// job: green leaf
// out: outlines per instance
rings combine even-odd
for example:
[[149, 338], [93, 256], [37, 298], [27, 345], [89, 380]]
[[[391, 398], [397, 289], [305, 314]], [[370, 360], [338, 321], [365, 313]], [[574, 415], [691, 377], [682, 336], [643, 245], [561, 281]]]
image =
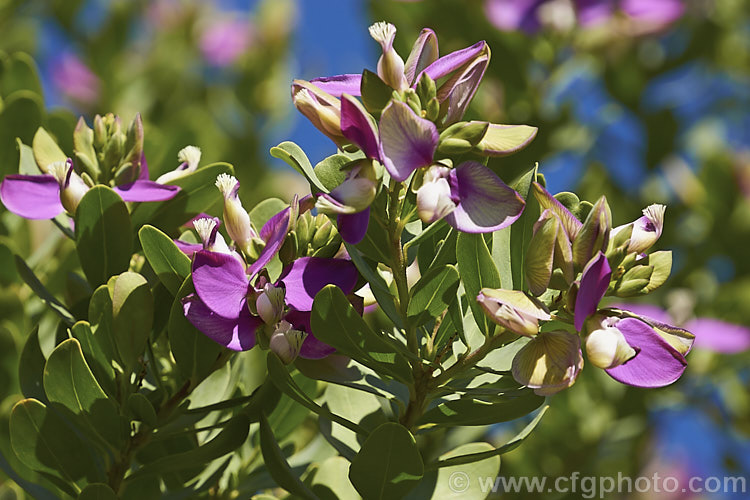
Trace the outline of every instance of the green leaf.
[[418, 421], [418, 425], [461, 426], [486, 425], [513, 420], [532, 412], [544, 403], [544, 397], [538, 396], [530, 389], [521, 389], [491, 397], [487, 396], [473, 396], [469, 393], [458, 399], [444, 401], [426, 412]]
[[219, 162], [201, 167], [192, 173], [165, 184], [178, 186], [182, 189], [172, 199], [159, 203], [151, 202], [138, 204], [133, 209], [132, 217], [133, 227], [137, 228], [147, 223], [159, 228], [171, 234], [177, 228], [201, 212], [209, 212], [220, 204], [222, 200], [221, 194], [215, 185], [216, 178], [223, 173], [234, 175], [234, 170], [231, 164]]
[[306, 499], [316, 500], [317, 496], [312, 493], [299, 479], [292, 471], [277, 442], [272, 429], [265, 415], [261, 414], [260, 419], [260, 445], [265, 465], [272, 478], [276, 481], [278, 485], [293, 494]]
[[157, 427], [157, 415], [153, 406], [149, 400], [142, 394], [137, 393], [133, 393], [128, 397], [127, 407], [135, 418], [153, 428]]
[[122, 361], [117, 350], [114, 338], [113, 327], [113, 309], [111, 291], [108, 285], [104, 284], [97, 288], [94, 292], [89, 302], [89, 308], [88, 315], [90, 324], [95, 340], [103, 352], [107, 359], [116, 361], [122, 366]]
[[19, 154], [18, 173], [24, 175], [38, 175], [40, 172], [35, 160], [32, 148], [23, 143], [20, 139], [16, 138], [17, 147]]
[[281, 361], [273, 352], [269, 352], [267, 360], [269, 378], [279, 390], [310, 410], [317, 414], [335, 422], [363, 436], [367, 436], [368, 433], [358, 425], [338, 415], [334, 414], [317, 404], [295, 383], [289, 374], [286, 367]]
[[0, 88], [3, 97], [7, 97], [12, 93], [16, 91], [23, 90], [30, 91], [40, 96], [44, 95], [41, 85], [37, 66], [34, 60], [29, 54], [22, 52], [16, 52], [4, 59], [0, 75]]
[[451, 456], [441, 456], [439, 461], [433, 464], [428, 465], [428, 469], [443, 468], [451, 468], [458, 465], [465, 464], [469, 464], [507, 453], [515, 449], [531, 434], [543, 417], [549, 408], [549, 406], [544, 406], [537, 414], [532, 421], [506, 444], [498, 448], [481, 452], [464, 453]]
[[126, 272], [121, 274], [115, 279], [112, 296], [113, 312], [113, 332], [115, 343], [121, 359], [129, 370], [138, 365], [138, 359], [144, 352], [152, 326], [154, 307], [153, 299], [149, 285], [145, 278], [138, 273]]
[[514, 280], [513, 279], [512, 261], [511, 244], [511, 226], [493, 233], [491, 256], [498, 270], [499, 277], [503, 288], [508, 289], [513, 289]]
[[408, 362], [391, 343], [392, 342], [374, 332], [359, 315], [339, 288], [333, 285], [328, 285], [315, 296], [311, 316], [311, 324], [315, 338], [332, 346], [380, 374], [389, 376], [404, 383], [409, 383], [413, 380], [410, 366]]
[[26, 90], [18, 90], [9, 95], [0, 105], [0, 174], [15, 174], [15, 162], [16, 158], [15, 138], [19, 138], [26, 143], [31, 143], [34, 133], [40, 125], [44, 111], [44, 104], [39, 94]]
[[107, 356], [94, 335], [88, 322], [80, 321], [71, 328], [71, 333], [74, 338], [78, 340], [81, 346], [86, 362], [91, 369], [96, 379], [102, 387], [109, 395], [116, 395], [115, 382], [115, 374], [111, 363], [111, 359]]
[[338, 456], [333, 456], [321, 462], [312, 472], [312, 477], [306, 480], [310, 487], [313, 493], [323, 500], [353, 499], [358, 497], [359, 495], [349, 480], [348, 475], [350, 464], [345, 458]]
[[21, 278], [47, 306], [51, 308], [66, 324], [71, 325], [75, 324], [75, 319], [71, 312], [49, 292], [46, 288], [38, 279], [34, 273], [27, 265], [23, 259], [15, 254], [15, 264], [17, 272]]
[[448, 311], [441, 323], [436, 334], [434, 344], [436, 351], [439, 351], [454, 334], [457, 334], [463, 343], [467, 345], [463, 325], [463, 320], [464, 316], [460, 301], [457, 296], [448, 306]]
[[[537, 175], [537, 167], [535, 166], [511, 185], [526, 201], [526, 206], [521, 216], [510, 226], [499, 231], [499, 233], [510, 232], [509, 254], [511, 261], [512, 280], [507, 284], [503, 281], [503, 287], [519, 290], [525, 290], [525, 259], [528, 246], [532, 236], [533, 226], [539, 216], [539, 205], [531, 191], [531, 185]], [[501, 270], [506, 264], [498, 264]], [[493, 256], [495, 254], [493, 244]], [[499, 257], [503, 253], [497, 253]]]
[[469, 305], [480, 331], [486, 336], [491, 335], [495, 329], [495, 325], [485, 315], [476, 298], [482, 288], [501, 288], [501, 282], [499, 274], [482, 234], [460, 233], [457, 240], [456, 253], [457, 261]]
[[268, 198], [255, 205], [249, 213], [250, 219], [252, 223], [258, 231], [263, 227], [263, 225], [275, 215], [288, 206], [289, 205], [279, 198]]
[[81, 416], [91, 428], [95, 432], [113, 445], [118, 446], [123, 442], [118, 412], [114, 404], [108, 397], [96, 380], [84, 358], [80, 343], [75, 339], [68, 339], [59, 344], [50, 355], [45, 366], [43, 380], [45, 392], [50, 402], [59, 403], [76, 415]]
[[281, 159], [291, 166], [306, 178], [312, 187], [321, 192], [328, 192], [324, 184], [318, 178], [309, 160], [303, 150], [297, 145], [290, 141], [285, 141], [275, 147], [271, 148], [270, 152], [271, 156]]
[[91, 483], [78, 495], [78, 500], [117, 500], [118, 498], [114, 491], [106, 484], [102, 483]]
[[389, 102], [393, 94], [393, 89], [380, 79], [378, 75], [368, 70], [364, 70], [362, 74], [361, 85], [361, 91], [362, 101], [367, 111], [373, 114], [379, 114], [386, 106]]
[[326, 192], [331, 191], [345, 180], [346, 176], [346, 171], [342, 168], [352, 161], [350, 157], [340, 154], [335, 154], [324, 159], [315, 165], [314, 171], [321, 184], [326, 188]]
[[[283, 395], [272, 410], [267, 410], [266, 413], [274, 435], [280, 440], [285, 438], [302, 426], [309, 413], [307, 409], [300, 405], [290, 397]], [[317, 382], [305, 376], [298, 372], [294, 372], [291, 376], [297, 386], [303, 392], [312, 398], [317, 396]]]
[[190, 275], [184, 282], [176, 294], [170, 313], [167, 329], [169, 337], [171, 351], [178, 369], [184, 377], [196, 383], [204, 379], [211, 373], [223, 347], [195, 328], [185, 316], [181, 299], [195, 291]]
[[19, 384], [23, 395], [28, 398], [33, 398], [41, 400], [46, 400], [46, 396], [43, 388], [43, 375], [46, 359], [41, 349], [38, 334], [39, 327], [37, 325], [28, 337], [21, 352], [18, 363], [19, 379]]
[[389, 422], [381, 425], [372, 432], [363, 445], [360, 451], [352, 462], [349, 472], [349, 477], [352, 483], [365, 500], [387, 500], [395, 498], [401, 498], [414, 488], [424, 474], [424, 466], [420, 453], [414, 438], [408, 430], [400, 424]]
[[158, 459], [145, 465], [140, 469], [126, 478], [126, 483], [148, 475], [162, 475], [203, 465], [234, 451], [243, 445], [249, 434], [250, 418], [242, 413], [238, 413], [229, 420], [219, 434], [206, 443], [196, 448], [187, 451], [166, 456]]
[[176, 294], [186, 277], [190, 274], [191, 266], [189, 257], [179, 250], [171, 238], [155, 227], [147, 225], [141, 228], [138, 234], [146, 258], [160, 280], [172, 295]]
[[74, 497], [79, 489], [72, 483], [84, 477], [93, 478], [92, 472], [93, 464], [84, 444], [75, 432], [62, 419], [58, 414], [35, 399], [25, 399], [18, 402], [11, 411], [9, 427], [11, 445], [16, 455], [23, 464], [34, 470], [62, 478], [68, 485], [66, 491]]
[[399, 313], [394, 303], [393, 295], [385, 281], [369, 263], [365, 259], [355, 247], [347, 243], [343, 243], [352, 261], [355, 265], [360, 273], [367, 281], [370, 285], [370, 288], [377, 301], [379, 306], [397, 327], [403, 328], [404, 326]]
[[107, 187], [99, 185], [93, 187], [84, 195], [77, 208], [75, 221], [76, 245], [81, 266], [90, 284], [95, 287], [107, 282], [110, 276], [120, 274], [128, 269], [132, 252], [132, 238], [130, 218], [126, 205], [116, 193]]
[[43, 172], [47, 172], [49, 165], [55, 162], [66, 162], [67, 156], [60, 148], [57, 143], [44, 128], [39, 127], [33, 139], [32, 148], [35, 160], [39, 168]]
[[[483, 487], [483, 482], [498, 475], [501, 461], [500, 456], [494, 455], [475, 462], [465, 464], [461, 463], [437, 469], [428, 467], [424, 478], [413, 492], [409, 495], [408, 499], [427, 498], [434, 500], [452, 499], [459, 500], [468, 498], [481, 500], [487, 497], [491, 492], [491, 488]], [[485, 442], [470, 442], [462, 445], [440, 456], [440, 460], [445, 461], [454, 457], [491, 452], [496, 449], [490, 444]]]
[[426, 322], [430, 318], [439, 316], [448, 307], [450, 303], [456, 300], [456, 294], [459, 284], [459, 275], [455, 267], [450, 265], [442, 268], [432, 268], [427, 274], [423, 275], [410, 291], [411, 296], [408, 307], [408, 317], [421, 317], [419, 324]]

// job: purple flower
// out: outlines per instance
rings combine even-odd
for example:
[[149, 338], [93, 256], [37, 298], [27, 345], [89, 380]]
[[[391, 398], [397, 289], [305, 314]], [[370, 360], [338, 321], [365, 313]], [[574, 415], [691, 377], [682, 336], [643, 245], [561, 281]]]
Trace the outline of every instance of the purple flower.
[[[0, 185], [0, 200], [11, 212], [28, 219], [51, 219], [64, 212], [74, 215], [79, 202], [89, 188], [75, 171], [71, 158], [64, 162], [56, 162], [48, 166], [46, 173], [37, 175], [7, 175]], [[149, 180], [139, 179], [133, 182], [112, 187], [125, 202], [163, 201], [173, 198], [179, 191], [180, 187], [163, 185]]]
[[575, 328], [580, 332], [583, 328], [585, 320], [591, 315], [597, 311], [599, 303], [604, 296], [609, 286], [612, 272], [606, 257], [600, 250], [588, 263], [585, 267], [582, 274], [575, 302], [574, 321]]
[[659, 27], [668, 25], [680, 18], [684, 14], [685, 7], [682, 0], [621, 0], [621, 8], [623, 12], [635, 21]]
[[[371, 27], [371, 33], [382, 46], [383, 54], [378, 64], [378, 75], [394, 89], [415, 88], [424, 73], [434, 80], [449, 76], [437, 90], [437, 97], [442, 106], [446, 108], [445, 124], [450, 124], [461, 119], [479, 84], [489, 63], [490, 53], [488, 45], [483, 41], [439, 58], [437, 38], [432, 30], [424, 28], [416, 41], [405, 64], [392, 47], [395, 27], [385, 23], [377, 23]], [[335, 98], [345, 95], [360, 96], [361, 74], [345, 74], [333, 76], [316, 78], [308, 82], [325, 93]]]
[[193, 255], [192, 275], [196, 293], [183, 298], [184, 313], [194, 326], [215, 341], [232, 350], [247, 350], [255, 346], [257, 330], [265, 325], [272, 330], [269, 339], [275, 352], [288, 362], [292, 353], [298, 351], [301, 356], [309, 358], [321, 358], [333, 352], [333, 348], [318, 341], [312, 334], [310, 326], [310, 313], [314, 297], [326, 285], [333, 284], [340, 287], [347, 295], [353, 291], [358, 276], [355, 266], [348, 260], [311, 257], [300, 258], [285, 267], [277, 281], [271, 285], [262, 271], [279, 250], [289, 229], [292, 210], [288, 207], [271, 218], [259, 232], [265, 246], [258, 259], [246, 268], [240, 256], [227, 247], [217, 228], [216, 220], [204, 219], [193, 223], [205, 243]]
[[[695, 336], [693, 346], [703, 349], [723, 354], [732, 354], [742, 352], [750, 349], [750, 328], [745, 326], [731, 323], [716, 318], [704, 317], [698, 317], [684, 323], [683, 328]], [[612, 306], [635, 314], [651, 324], [667, 324], [674, 323], [674, 320], [666, 310], [652, 304], [631, 303], [627, 304], [616, 304]]]
[[489, 22], [497, 28], [503, 31], [511, 31], [522, 30], [528, 33], [534, 33], [540, 28], [540, 24], [538, 16], [539, 7], [548, 0], [487, 0], [484, 6], [486, 15]]
[[63, 93], [70, 98], [84, 104], [92, 104], [98, 99], [100, 88], [100, 83], [99, 79], [83, 62], [79, 57], [71, 53], [64, 53], [55, 65], [53, 69], [52, 78], [55, 85]]
[[[445, 217], [448, 223], [460, 231], [476, 233], [491, 232], [512, 224], [522, 213], [525, 203], [521, 196], [506, 185], [488, 168], [476, 162], [465, 162], [452, 169], [436, 164], [434, 158], [438, 146], [439, 136], [435, 124], [419, 116], [405, 103], [394, 101], [388, 104], [381, 114], [378, 128], [359, 102], [354, 97], [344, 94], [341, 101], [341, 129], [345, 137], [360, 148], [367, 157], [381, 162], [394, 180], [404, 181], [415, 171], [421, 168], [430, 167], [425, 174], [425, 180], [417, 195], [419, 215], [426, 224]], [[339, 211], [339, 231], [346, 242], [356, 243], [364, 236], [367, 226], [365, 217], [362, 210], [350, 215]], [[355, 225], [349, 219], [356, 216], [358, 221]], [[360, 230], [351, 235], [349, 228]]]
[[683, 373], [687, 365], [684, 356], [660, 335], [647, 323], [637, 318], [623, 318], [615, 321], [612, 327], [617, 329], [622, 335], [629, 346], [635, 351], [635, 355], [623, 363], [605, 370], [613, 379], [628, 385], [647, 388], [662, 387], [675, 382]]
[[251, 27], [248, 20], [234, 19], [222, 19], [211, 22], [202, 33], [200, 41], [200, 49], [204, 58], [209, 64], [221, 67], [230, 65], [238, 59], [250, 46], [252, 37]]

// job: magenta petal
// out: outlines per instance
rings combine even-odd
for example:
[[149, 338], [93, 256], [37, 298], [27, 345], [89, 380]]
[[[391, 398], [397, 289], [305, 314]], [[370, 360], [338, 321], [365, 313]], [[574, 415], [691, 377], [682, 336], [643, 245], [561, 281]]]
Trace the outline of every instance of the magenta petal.
[[334, 76], [315, 78], [309, 82], [324, 91], [333, 96], [338, 97], [345, 93], [354, 96], [361, 96], [361, 74], [343, 74]]
[[[424, 71], [434, 80], [436, 80], [454, 71], [471, 60], [484, 50], [486, 45], [486, 41], [480, 41], [471, 46], [448, 54], [438, 59], [427, 67]], [[421, 73], [415, 81], [417, 83], [421, 77]]]
[[616, 327], [624, 336], [629, 345], [637, 351], [637, 355], [618, 367], [605, 370], [612, 378], [622, 383], [633, 386], [647, 388], [661, 387], [671, 384], [681, 376], [687, 365], [685, 358], [671, 346], [647, 324], [637, 319], [627, 318], [617, 322]]
[[348, 243], [353, 244], [357, 244], [363, 240], [366, 234], [369, 222], [370, 207], [360, 212], [352, 214], [341, 214], [337, 216], [337, 229], [343, 240]]
[[138, 180], [149, 180], [149, 170], [147, 162], [145, 157], [145, 153], [142, 153], [141, 157], [140, 172], [138, 178]]
[[180, 191], [179, 186], [166, 185], [157, 183], [149, 180], [138, 180], [134, 182], [117, 186], [113, 188], [121, 197], [125, 202], [144, 202], [163, 201], [171, 199]]
[[203, 245], [200, 243], [189, 243], [178, 239], [179, 240], [173, 240], [176, 246], [184, 253], [190, 257], [192, 257], [194, 253], [203, 250]]
[[195, 254], [192, 267], [192, 277], [196, 292], [205, 305], [218, 315], [227, 318], [237, 318], [243, 313], [242, 309], [248, 289], [249, 281], [242, 265], [234, 256], [220, 253], [201, 250]]
[[420, 117], [406, 104], [402, 102], [392, 101], [384, 110], [380, 119], [380, 139], [384, 155], [383, 162], [390, 175], [398, 181], [404, 181], [417, 168], [428, 166], [433, 162], [433, 157], [439, 141], [439, 135], [435, 124], [430, 121]]
[[58, 181], [51, 175], [7, 175], [0, 185], [0, 199], [7, 209], [17, 215], [29, 219], [50, 219], [62, 213], [64, 209], [60, 201], [60, 191]]
[[264, 323], [260, 318], [253, 316], [246, 310], [237, 318], [225, 318], [217, 314], [206, 306], [197, 295], [193, 294], [182, 299], [184, 314], [193, 325], [204, 334], [216, 342], [230, 349], [237, 351], [243, 351], [251, 349], [255, 344], [255, 330]]
[[315, 295], [324, 287], [331, 284], [337, 286], [346, 294], [351, 293], [357, 281], [358, 273], [355, 266], [349, 260], [312, 257], [304, 257], [294, 261], [291, 265], [285, 268], [279, 280], [285, 285], [286, 291], [285, 299], [287, 304], [298, 311], [311, 311]]
[[310, 313], [305, 311], [291, 311], [283, 318], [290, 322], [295, 329], [308, 333], [301, 347], [299, 355], [303, 358], [310, 359], [321, 359], [335, 352], [335, 348], [328, 345], [319, 340], [312, 334], [312, 330], [310, 324]]
[[635, 20], [642, 22], [647, 22], [659, 24], [668, 24], [673, 22], [680, 18], [684, 13], [685, 7], [682, 0], [623, 0], [621, 4], [622, 11]]
[[266, 244], [258, 259], [248, 267], [247, 274], [251, 277], [255, 276], [260, 270], [264, 268], [279, 251], [283, 243], [289, 229], [290, 219], [290, 208], [287, 207], [268, 220], [261, 229], [260, 236]]
[[404, 74], [409, 84], [416, 84], [415, 77], [423, 71], [428, 66], [437, 60], [439, 54], [437, 37], [434, 31], [428, 28], [423, 28], [411, 51], [404, 68]]
[[720, 353], [727, 354], [737, 353], [750, 349], [750, 329], [744, 326], [725, 322], [714, 318], [697, 318], [685, 324], [685, 328], [695, 335], [694, 346], [704, 349]]
[[488, 168], [476, 162], [464, 162], [450, 172], [451, 195], [459, 201], [456, 209], [445, 217], [446, 222], [461, 232], [480, 233], [492, 232], [508, 226], [518, 219], [522, 213], [525, 205], [523, 198], [515, 191], [509, 187]]
[[361, 149], [367, 157], [381, 161], [380, 147], [376, 129], [367, 112], [359, 101], [350, 95], [344, 94], [341, 100], [341, 130], [343, 135]]
[[600, 250], [597, 255], [588, 262], [583, 271], [579, 287], [576, 298], [574, 318], [574, 322], [576, 330], [581, 331], [586, 319], [597, 310], [599, 303], [603, 297], [610, 283], [611, 273], [611, 269], [606, 257]]

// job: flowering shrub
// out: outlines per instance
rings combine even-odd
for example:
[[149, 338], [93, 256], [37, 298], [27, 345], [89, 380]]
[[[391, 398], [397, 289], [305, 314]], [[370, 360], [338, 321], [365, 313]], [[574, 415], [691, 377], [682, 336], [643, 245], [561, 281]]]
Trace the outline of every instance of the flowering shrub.
[[[25, 398], [15, 404], [10, 419], [11, 445], [21, 467], [36, 472], [48, 490], [76, 497], [150, 498], [177, 492], [194, 497], [248, 496], [278, 486], [298, 497], [389, 498], [440, 496], [452, 471], [481, 466], [496, 474], [500, 457], [528, 436], [547, 408], [504, 447], [475, 441], [451, 450], [424, 446], [436, 433], [517, 419], [540, 409], [546, 397], [573, 386], [587, 360], [622, 384], [659, 388], [680, 378], [694, 337], [686, 330], [624, 308], [607, 306], [604, 298], [646, 295], [664, 284], [671, 271], [671, 252], [651, 250], [663, 232], [666, 207], [651, 204], [636, 221], [615, 228], [605, 196], [591, 203], [569, 192], [550, 194], [535, 166], [516, 179], [503, 179], [503, 158], [521, 150], [535, 138], [536, 127], [462, 120], [491, 58], [486, 42], [440, 56], [436, 33], [424, 28], [405, 61], [394, 49], [395, 26], [377, 22], [369, 32], [383, 49], [375, 71], [292, 82], [293, 103], [339, 150], [314, 166], [299, 147], [287, 141], [270, 151], [304, 175], [311, 188], [288, 203], [269, 198], [247, 211], [239, 197], [239, 183], [230, 164], [200, 165], [200, 150], [190, 145], [179, 152], [177, 169], [150, 181], [142, 146], [144, 131], [138, 116], [125, 132], [116, 116], [97, 117], [90, 129], [82, 119], [74, 132], [71, 151], [63, 151], [48, 132], [40, 128], [30, 147], [21, 143], [19, 174], [6, 176], [0, 187], [2, 203], [20, 217], [53, 220], [73, 244], [85, 280], [77, 273], [78, 301], [65, 304], [48, 292], [23, 260], [15, 258], [19, 275], [59, 317], [52, 350], [44, 353], [38, 328], [27, 339], [20, 376]], [[310, 451], [289, 461], [289, 445]], [[315, 428], [302, 425], [314, 414]]]

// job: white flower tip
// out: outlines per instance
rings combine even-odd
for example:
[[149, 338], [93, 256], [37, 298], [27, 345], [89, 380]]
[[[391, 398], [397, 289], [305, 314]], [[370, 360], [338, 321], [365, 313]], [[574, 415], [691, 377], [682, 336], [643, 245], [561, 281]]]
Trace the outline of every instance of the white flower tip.
[[235, 195], [237, 190], [239, 186], [239, 181], [235, 177], [225, 173], [221, 173], [217, 178], [215, 184], [225, 198]]
[[182, 149], [178, 153], [178, 161], [182, 163], [187, 163], [189, 169], [194, 170], [198, 165], [200, 161], [202, 154], [200, 148], [190, 145]]
[[653, 225], [659, 228], [663, 227], [664, 217], [666, 209], [666, 205], [658, 204], [653, 204], [643, 209], [643, 215], [649, 219]]
[[73, 167], [67, 161], [57, 161], [49, 164], [47, 168], [47, 172], [55, 178], [61, 186], [65, 184], [69, 169]]
[[369, 27], [369, 32], [371, 37], [383, 46], [384, 51], [392, 45], [396, 33], [396, 29], [394, 25], [383, 21], [375, 23]]
[[211, 239], [217, 224], [216, 219], [207, 217], [198, 219], [193, 222], [194, 227], [204, 245], [204, 247], [210, 244]]

